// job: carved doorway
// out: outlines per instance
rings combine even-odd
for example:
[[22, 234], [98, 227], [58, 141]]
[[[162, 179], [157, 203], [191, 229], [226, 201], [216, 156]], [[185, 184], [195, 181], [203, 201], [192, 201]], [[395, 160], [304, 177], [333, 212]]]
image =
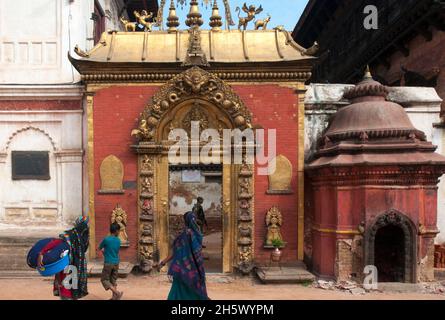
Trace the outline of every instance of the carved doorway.
[[379, 229], [376, 234], [375, 239], [375, 265], [378, 271], [378, 278], [380, 282], [404, 282], [405, 278], [405, 255], [404, 234], [402, 228], [395, 226], [389, 225]]
[[[192, 123], [198, 123], [199, 130], [213, 129], [219, 133], [217, 140], [222, 138], [224, 129], [238, 129], [242, 131], [251, 127], [251, 113], [230, 86], [216, 76], [197, 67], [193, 67], [173, 78], [161, 88], [141, 115], [139, 127], [132, 132], [140, 141], [131, 148], [139, 155], [138, 166], [139, 179], [138, 184], [139, 204], [139, 259], [143, 270], [149, 271], [152, 264], [168, 256], [170, 249], [170, 229], [173, 228], [169, 216], [169, 179], [171, 166], [184, 163], [172, 163], [169, 153], [175, 142], [168, 138], [173, 129], [182, 129], [190, 139], [184, 148], [190, 152], [186, 157], [186, 164], [202, 166], [217, 163], [208, 160], [214, 155], [219, 159], [222, 190], [221, 212], [222, 218], [222, 272], [227, 273], [233, 272], [235, 268], [246, 274], [252, 270], [253, 266], [254, 174], [253, 159], [246, 159], [245, 145], [236, 145], [233, 139], [229, 140], [229, 146], [223, 146], [222, 141], [216, 141], [220, 147], [212, 150], [204, 159], [201, 152], [207, 143], [194, 140], [191, 130]], [[233, 150], [241, 150], [242, 161], [236, 164], [233, 160]], [[200, 158], [192, 160], [194, 147], [198, 149]], [[221, 161], [228, 153], [231, 161], [225, 162]]]

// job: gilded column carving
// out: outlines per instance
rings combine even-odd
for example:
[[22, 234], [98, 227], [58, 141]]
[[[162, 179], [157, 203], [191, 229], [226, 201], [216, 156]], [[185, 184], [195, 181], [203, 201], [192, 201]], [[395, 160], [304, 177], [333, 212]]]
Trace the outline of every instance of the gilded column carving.
[[240, 166], [238, 174], [238, 221], [237, 231], [238, 231], [237, 237], [238, 251], [238, 269], [244, 274], [249, 274], [252, 270], [254, 266], [253, 259], [253, 200], [253, 165], [246, 163], [246, 159], [244, 156], [243, 162]]
[[141, 270], [147, 272], [151, 271], [153, 264], [153, 255], [155, 250], [154, 241], [154, 235], [153, 231], [154, 227], [154, 215], [153, 206], [154, 194], [153, 190], [154, 176], [154, 172], [153, 168], [154, 164], [154, 157], [145, 154], [139, 156], [139, 174], [138, 189], [140, 206], [139, 207], [139, 258]]

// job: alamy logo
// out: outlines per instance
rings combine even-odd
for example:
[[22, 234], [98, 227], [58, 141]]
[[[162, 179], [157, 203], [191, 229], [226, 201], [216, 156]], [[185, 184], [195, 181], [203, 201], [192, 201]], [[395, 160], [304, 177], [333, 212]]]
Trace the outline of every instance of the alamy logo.
[[[207, 129], [200, 132], [200, 121], [192, 121], [191, 124], [190, 136], [184, 129], [172, 129], [169, 133], [168, 140], [174, 143], [169, 149], [168, 157], [171, 164], [254, 164], [255, 160], [258, 166], [257, 169], [258, 175], [269, 175], [274, 174], [276, 167], [276, 129], [271, 129], [267, 130], [267, 144], [265, 141], [266, 130], [262, 129], [253, 130], [248, 128], [242, 131], [238, 129], [227, 129], [221, 130], [211, 129]], [[265, 153], [265, 146], [267, 146], [267, 156]]]
[[369, 290], [377, 290], [378, 288], [378, 272], [377, 268], [373, 265], [366, 265], [363, 272], [366, 275], [364, 279], [363, 285], [364, 289]]
[[364, 20], [363, 24], [365, 29], [368, 30], [377, 30], [378, 28], [378, 8], [374, 5], [367, 5], [364, 9], [363, 14], [367, 15]]
[[66, 276], [62, 282], [62, 285], [68, 290], [74, 290], [78, 289], [78, 271], [76, 267], [72, 265], [68, 265], [63, 271]]

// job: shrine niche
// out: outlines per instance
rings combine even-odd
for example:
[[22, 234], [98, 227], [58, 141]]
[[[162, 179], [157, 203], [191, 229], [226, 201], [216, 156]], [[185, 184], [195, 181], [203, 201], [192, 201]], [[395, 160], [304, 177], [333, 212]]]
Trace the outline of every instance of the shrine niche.
[[124, 193], [123, 186], [124, 168], [122, 163], [119, 158], [113, 155], [110, 155], [103, 160], [100, 167], [101, 188], [99, 191], [100, 194], [106, 194], [108, 193], [113, 194], [117, 194]]
[[267, 192], [269, 194], [292, 194], [291, 185], [293, 170], [291, 162], [283, 155], [278, 155], [275, 159], [275, 165], [276, 167], [275, 172], [269, 175], [269, 188]]
[[[200, 132], [207, 129], [214, 129], [221, 134], [224, 129], [244, 129], [252, 127], [250, 111], [228, 85], [216, 76], [197, 67], [192, 67], [169, 81], [159, 89], [141, 115], [138, 128], [134, 129], [131, 133], [139, 142], [131, 148], [139, 155], [139, 199], [141, 203], [139, 210], [139, 260], [143, 271], [150, 271], [153, 264], [166, 257], [169, 251], [169, 230], [180, 228], [169, 219], [168, 201], [169, 197], [169, 165], [168, 152], [172, 142], [167, 139], [172, 129], [184, 129], [190, 137], [192, 122], [197, 122]], [[234, 267], [247, 275], [253, 268], [253, 194], [253, 163], [248, 163], [244, 154], [242, 164], [223, 164], [222, 169], [222, 178], [223, 198], [222, 202], [223, 228], [223, 272], [232, 272]], [[216, 156], [222, 161], [224, 150], [219, 148]], [[239, 179], [231, 179], [236, 174]], [[241, 147], [232, 145], [232, 149]]]

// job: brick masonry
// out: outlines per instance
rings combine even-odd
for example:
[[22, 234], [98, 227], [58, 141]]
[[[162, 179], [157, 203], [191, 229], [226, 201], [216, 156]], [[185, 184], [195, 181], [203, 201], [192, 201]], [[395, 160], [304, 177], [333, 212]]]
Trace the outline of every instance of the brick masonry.
[[0, 110], [5, 111], [26, 111], [30, 110], [35, 111], [46, 111], [69, 110], [82, 110], [82, 102], [79, 98], [79, 100], [30, 100], [23, 101], [19, 100], [0, 100]]

